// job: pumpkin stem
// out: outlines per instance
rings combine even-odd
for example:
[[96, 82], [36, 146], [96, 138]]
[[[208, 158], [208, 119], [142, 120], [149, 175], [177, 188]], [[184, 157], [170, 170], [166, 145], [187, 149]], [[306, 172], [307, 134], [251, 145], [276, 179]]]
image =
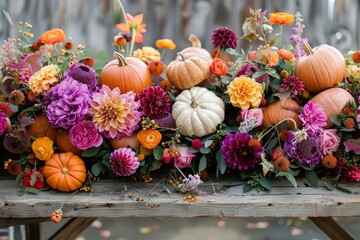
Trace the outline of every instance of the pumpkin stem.
[[193, 34], [190, 34], [188, 38], [188, 40], [192, 43], [192, 47], [201, 48], [201, 43], [198, 37]]
[[186, 60], [185, 56], [181, 53], [178, 53], [176, 54], [180, 56], [182, 61], [185, 61]]
[[303, 48], [307, 55], [312, 55], [314, 53], [311, 47], [308, 42], [304, 42], [302, 45]]
[[196, 108], [198, 105], [194, 98], [192, 98], [192, 101], [190, 105], [192, 108]]
[[122, 66], [126, 66], [127, 64], [124, 57], [118, 52], [114, 52], [114, 57], [118, 60], [119, 64], [118, 65], [122, 67]]
[[65, 167], [64, 166], [61, 170], [61, 173], [66, 174], [68, 171], [69, 170]]

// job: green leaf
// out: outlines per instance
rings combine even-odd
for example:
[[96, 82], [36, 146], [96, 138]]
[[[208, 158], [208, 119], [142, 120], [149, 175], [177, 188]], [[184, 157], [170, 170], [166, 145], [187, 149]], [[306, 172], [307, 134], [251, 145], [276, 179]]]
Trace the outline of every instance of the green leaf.
[[325, 186], [326, 186], [328, 190], [333, 191], [335, 188], [335, 184], [332, 182], [325, 182]]
[[249, 191], [254, 187], [250, 185], [251, 184], [246, 183], [243, 188], [243, 192], [245, 193]]
[[198, 170], [199, 172], [205, 169], [206, 169], [207, 165], [207, 160], [206, 155], [203, 155], [200, 160], [199, 164], [199, 168]]
[[274, 147], [278, 144], [278, 140], [277, 138], [273, 138], [267, 145], [265, 149], [265, 151], [271, 151], [269, 150], [276, 148]]
[[266, 71], [269, 75], [276, 79], [280, 79], [280, 77], [277, 73], [275, 69], [271, 68], [268, 68]]
[[208, 148], [202, 147], [201, 146], [200, 151], [202, 154], [206, 154], [210, 153], [211, 150]]
[[285, 172], [285, 176], [290, 183], [295, 187], [293, 188], [297, 188], [297, 183], [295, 178], [291, 173], [287, 172]]
[[16, 183], [20, 184], [25, 174], [22, 170], [19, 174], [19, 176], [18, 174], [15, 180]]
[[318, 178], [316, 174], [313, 170], [308, 170], [306, 171], [305, 172], [305, 177], [309, 184], [313, 187], [318, 187]]
[[225, 51], [226, 52], [230, 54], [231, 55], [236, 56], [240, 56], [242, 55], [238, 53], [235, 49], [231, 48], [226, 48]]
[[217, 169], [221, 172], [219, 173], [224, 174], [226, 170], [227, 167], [223, 158], [222, 154], [221, 149], [219, 149], [216, 154], [217, 164]]
[[264, 71], [257, 71], [259, 72], [255, 72], [252, 76], [253, 79], [257, 79], [255, 78], [259, 77], [265, 73]]
[[106, 61], [108, 58], [108, 53], [104, 51], [100, 51], [97, 55], [96, 58], [97, 60], [101, 60]]
[[213, 140], [206, 140], [203, 144], [206, 149], [207, 147], [208, 149], [209, 145], [210, 147], [213, 142]]
[[94, 175], [95, 176], [99, 176], [102, 171], [102, 163], [100, 162], [98, 162], [92, 165], [92, 169], [91, 170]]
[[264, 177], [263, 177], [259, 179], [259, 184], [266, 189], [270, 191], [271, 191], [272, 187], [269, 181]]
[[275, 93], [274, 96], [276, 96], [280, 99], [281, 105], [282, 107], [285, 103], [286, 99], [288, 99], [291, 95], [291, 91], [289, 90], [290, 91], [286, 91]]
[[26, 192], [25, 189], [19, 189], [17, 193], [19, 197], [22, 197], [25, 193]]
[[337, 116], [336, 114], [332, 114], [330, 117], [330, 119], [332, 122], [333, 123], [338, 126], [341, 126], [341, 121]]
[[305, 170], [309, 171], [312, 170], [313, 170], [313, 169], [305, 165], [298, 163], [299, 166]]
[[337, 183], [336, 183], [335, 187], [339, 190], [346, 193], [351, 193], [353, 192], [349, 189]]
[[37, 194], [41, 191], [38, 189], [25, 187], [25, 191], [31, 194]]
[[31, 176], [30, 183], [31, 186], [34, 186], [35, 185], [37, 181], [37, 177], [35, 173], [34, 172]]
[[159, 144], [153, 151], [154, 158], [159, 161], [161, 160], [164, 154], [164, 151], [163, 146], [162, 148]]
[[168, 91], [168, 94], [170, 98], [174, 101], [176, 101], [176, 96], [170, 91]]
[[86, 150], [83, 151], [81, 155], [83, 157], [92, 157], [96, 156], [99, 151], [100, 151], [101, 147], [93, 147], [91, 148], [90, 148]]

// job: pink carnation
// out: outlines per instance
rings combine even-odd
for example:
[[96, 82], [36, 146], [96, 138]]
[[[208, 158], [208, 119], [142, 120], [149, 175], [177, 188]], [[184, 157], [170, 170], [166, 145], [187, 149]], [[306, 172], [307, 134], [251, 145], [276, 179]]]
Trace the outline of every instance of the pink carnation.
[[340, 143], [340, 139], [336, 134], [337, 130], [335, 129], [328, 129], [324, 130], [320, 133], [319, 138], [321, 151], [324, 156], [327, 155], [332, 155], [332, 153], [337, 151], [339, 147]]

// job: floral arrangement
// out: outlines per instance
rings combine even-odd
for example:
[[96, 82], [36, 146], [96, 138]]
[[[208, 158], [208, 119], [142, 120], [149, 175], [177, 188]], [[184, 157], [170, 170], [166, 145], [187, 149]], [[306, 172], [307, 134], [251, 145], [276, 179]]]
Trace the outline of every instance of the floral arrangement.
[[[115, 26], [121, 31], [114, 37], [115, 59], [109, 62], [103, 53], [95, 57], [81, 44], [76, 47], [61, 29], [51, 29], [33, 42], [30, 23], [19, 23], [20, 39], [5, 39], [0, 52], [1, 88], [0, 121], [1, 151], [6, 153], [4, 167], [22, 187], [20, 193], [34, 192], [47, 187], [67, 192], [78, 190], [92, 191], [91, 181], [100, 176], [127, 177], [145, 182], [151, 182], [154, 171], [163, 176], [160, 182], [171, 185], [178, 192], [189, 194], [184, 200], [195, 201], [199, 193], [197, 186], [214, 174], [218, 177], [226, 173], [235, 173], [244, 183], [244, 189], [271, 190], [271, 178], [285, 178], [296, 187], [298, 177], [305, 177], [311, 186], [317, 186], [320, 178], [324, 180], [328, 188], [349, 191], [341, 185], [341, 181], [360, 181], [360, 170], [357, 165], [360, 156], [359, 111], [360, 52], [353, 51], [342, 54], [332, 46], [322, 45], [312, 49], [302, 35], [305, 26], [300, 12], [294, 14], [279, 12], [270, 14], [268, 19], [266, 11], [250, 9], [250, 16], [244, 20], [242, 38], [257, 42], [257, 49], [238, 49], [238, 36], [230, 29], [225, 27], [214, 29], [211, 37], [214, 49], [210, 54], [193, 34], [189, 38], [193, 46], [179, 50], [171, 39], [157, 39], [155, 47], [141, 45], [146, 29], [142, 13], [134, 17], [127, 13], [119, 2], [125, 20]], [[283, 45], [283, 27], [292, 27], [293, 34], [289, 37], [293, 44], [287, 46]], [[167, 64], [161, 60], [165, 52], [177, 49], [177, 58]], [[61, 208], [54, 212], [54, 219], [61, 220]], [[273, 27], [279, 27], [279, 34], [273, 34]]]

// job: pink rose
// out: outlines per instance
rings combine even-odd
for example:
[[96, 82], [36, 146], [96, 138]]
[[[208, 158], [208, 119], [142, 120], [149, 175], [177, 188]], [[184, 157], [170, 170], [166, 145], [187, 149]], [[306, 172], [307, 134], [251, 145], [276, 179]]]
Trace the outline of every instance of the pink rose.
[[254, 127], [257, 127], [261, 125], [263, 120], [263, 113], [262, 109], [258, 108], [257, 109], [253, 109], [243, 110], [241, 112], [241, 116], [243, 121], [250, 119], [254, 119], [255, 120], [255, 124]]
[[337, 130], [335, 129], [328, 129], [324, 130], [320, 133], [319, 138], [321, 151], [323, 155], [327, 155], [332, 154], [332, 153], [337, 151], [339, 147], [340, 143], [340, 139], [336, 134]]
[[82, 122], [75, 124], [77, 125], [72, 126], [69, 132], [69, 139], [72, 144], [78, 149], [80, 150], [84, 150], [88, 149], [92, 147], [98, 147], [102, 144], [103, 140], [102, 136], [99, 134], [94, 123], [91, 121], [84, 121]]
[[193, 153], [189, 152], [189, 148], [187, 147], [178, 147], [176, 148], [179, 152], [180, 154], [181, 155], [174, 158], [174, 165], [179, 168], [182, 169], [182, 168], [186, 168], [190, 167], [192, 160], [196, 155]]

